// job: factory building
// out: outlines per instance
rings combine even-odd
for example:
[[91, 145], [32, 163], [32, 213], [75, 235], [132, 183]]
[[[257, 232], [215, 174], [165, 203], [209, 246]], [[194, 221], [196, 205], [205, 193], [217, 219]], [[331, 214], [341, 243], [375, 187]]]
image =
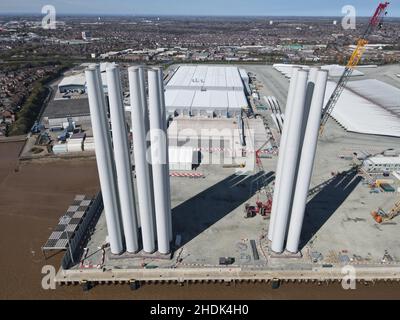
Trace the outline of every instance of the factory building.
[[81, 33], [82, 37], [83, 40], [88, 41], [92, 40], [92, 36], [91, 32], [85, 31], [84, 31]]
[[238, 116], [243, 108], [247, 108], [248, 104], [245, 92], [245, 86], [238, 68], [234, 67], [216, 66], [180, 66], [167, 84], [165, 96], [167, 112], [171, 116], [186, 116], [212, 118], [217, 117], [221, 118], [226, 117], [230, 118]]
[[70, 91], [83, 92], [86, 90], [86, 79], [84, 75], [85, 74], [76, 74], [78, 75], [67, 76], [69, 77], [64, 77], [60, 83], [59, 82], [58, 88], [60, 93], [65, 93]]
[[[58, 88], [60, 93], [74, 92], [78, 92], [83, 93], [87, 91], [87, 87], [86, 78], [84, 73], [79, 73], [73, 75], [64, 77], [60, 83], [59, 82]], [[100, 70], [102, 81], [103, 91], [107, 94], [108, 90], [106, 74], [106, 69], [115, 66], [115, 63], [106, 62], [100, 64]]]
[[400, 171], [400, 156], [394, 157], [376, 156], [378, 157], [373, 157], [369, 158], [363, 162], [363, 167], [365, 171], [372, 173], [378, 173], [387, 172]]

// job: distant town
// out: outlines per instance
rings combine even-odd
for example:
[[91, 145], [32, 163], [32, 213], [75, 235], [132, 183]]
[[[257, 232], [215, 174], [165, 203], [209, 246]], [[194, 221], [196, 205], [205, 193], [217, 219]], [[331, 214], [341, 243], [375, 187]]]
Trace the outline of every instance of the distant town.
[[[369, 23], [367, 18], [358, 18], [356, 30], [344, 30], [341, 25], [340, 18], [310, 18], [212, 17], [58, 17], [55, 30], [42, 29], [42, 16], [30, 17], [0, 16], [0, 62], [2, 66], [0, 73], [0, 135], [18, 135], [26, 132], [32, 123], [23, 118], [18, 125], [14, 123], [19, 120], [16, 115], [27, 103], [34, 104], [32, 94], [38, 95], [49, 80], [55, 78], [65, 69], [84, 62], [117, 62], [168, 65], [175, 63], [212, 63], [271, 64], [275, 63], [296, 64], [344, 64], [354, 49], [357, 39]], [[400, 62], [400, 19], [386, 19], [383, 28], [375, 32], [371, 37], [361, 64], [390, 64]], [[41, 113], [39, 105], [34, 112], [33, 119]]]

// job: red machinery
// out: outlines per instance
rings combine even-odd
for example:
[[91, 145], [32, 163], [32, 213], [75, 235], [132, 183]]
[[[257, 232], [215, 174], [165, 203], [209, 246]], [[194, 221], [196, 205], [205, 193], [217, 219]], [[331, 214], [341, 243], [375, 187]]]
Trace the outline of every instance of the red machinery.
[[252, 206], [246, 202], [245, 207], [245, 218], [250, 218], [254, 217], [258, 214], [260, 214], [264, 219], [268, 219], [270, 216], [272, 208], [272, 200], [270, 197], [267, 202], [263, 203], [262, 201], [258, 201], [256, 202], [256, 206]]
[[[248, 203], [245, 204], [245, 218], [250, 218], [255, 217], [258, 213], [265, 219], [269, 219], [272, 209], [272, 196], [270, 192], [267, 192], [267, 201], [263, 203], [260, 199], [260, 194], [261, 190], [265, 187], [265, 182], [263, 178], [257, 181], [257, 195], [256, 206], [253, 206]], [[263, 149], [268, 143], [267, 140], [255, 153], [256, 163], [258, 172], [264, 174], [264, 170], [261, 158], [261, 153]]]

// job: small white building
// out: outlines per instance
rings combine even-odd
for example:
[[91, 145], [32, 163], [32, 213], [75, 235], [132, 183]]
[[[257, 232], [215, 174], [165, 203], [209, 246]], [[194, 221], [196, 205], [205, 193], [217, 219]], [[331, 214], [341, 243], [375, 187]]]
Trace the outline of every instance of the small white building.
[[169, 169], [172, 171], [190, 171], [194, 168], [192, 167], [198, 162], [196, 161], [195, 160], [195, 155], [194, 148], [190, 147], [182, 147], [172, 146], [170, 147], [169, 148]]
[[393, 157], [377, 156], [378, 157], [373, 157], [369, 158], [363, 162], [363, 168], [368, 172], [387, 172], [400, 171], [400, 156]]

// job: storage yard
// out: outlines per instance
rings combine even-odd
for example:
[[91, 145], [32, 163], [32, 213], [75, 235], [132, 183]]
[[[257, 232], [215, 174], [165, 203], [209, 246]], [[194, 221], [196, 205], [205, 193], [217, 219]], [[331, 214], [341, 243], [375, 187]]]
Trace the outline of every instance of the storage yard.
[[[77, 252], [79, 263], [68, 265], [57, 276], [58, 283], [75, 283], [90, 280], [102, 282], [141, 280], [152, 281], [156, 279], [168, 281], [229, 279], [236, 280], [256, 279], [268, 281], [274, 278], [303, 280], [308, 279], [324, 280], [339, 278], [341, 266], [348, 264], [358, 266], [360, 279], [399, 279], [400, 241], [392, 235], [399, 233], [398, 217], [384, 218], [396, 204], [400, 187], [399, 170], [397, 158], [400, 152], [398, 131], [399, 115], [398, 107], [400, 82], [395, 76], [400, 70], [400, 65], [379, 67], [361, 68], [354, 72], [319, 140], [300, 242], [300, 253], [295, 255], [278, 255], [272, 251], [267, 238], [271, 208], [264, 207], [265, 213], [254, 215], [244, 212], [255, 203], [266, 201], [274, 191], [279, 149], [286, 113], [285, 109], [292, 65], [223, 67], [222, 66], [173, 66], [166, 77], [165, 96], [166, 114], [164, 119], [168, 120], [172, 222], [173, 234], [169, 259], [159, 255], [123, 253], [119, 258], [112, 257], [106, 245], [107, 227], [105, 215], [101, 215], [86, 245], [85, 252]], [[95, 146], [88, 108], [87, 92], [80, 98], [55, 98], [45, 111], [43, 120], [48, 130], [40, 135], [32, 134], [21, 155], [21, 160], [55, 161], [64, 158], [94, 157]], [[334, 82], [343, 70], [338, 66], [324, 66], [330, 75], [325, 96], [325, 104], [334, 88]], [[127, 128], [133, 128], [131, 97], [124, 91]], [[248, 138], [247, 155], [243, 153], [243, 141]], [[247, 160], [256, 153], [260, 159], [254, 163]], [[107, 80], [104, 66], [100, 75], [103, 81]], [[65, 109], [54, 104], [69, 102]], [[135, 186], [138, 178], [133, 174], [132, 178]], [[53, 113], [55, 121], [46, 120]], [[40, 142], [43, 152], [36, 152]], [[246, 114], [241, 128], [240, 117]], [[52, 141], [52, 148], [45, 146]]]
[[[266, 236], [269, 221], [258, 215], [250, 219], [245, 219], [244, 208], [246, 203], [254, 203], [265, 196], [264, 192], [257, 194], [256, 182], [262, 175], [255, 167], [253, 173], [238, 176], [237, 169], [211, 164], [200, 164], [191, 175], [186, 160], [174, 165], [174, 170], [189, 173], [180, 175], [171, 175], [171, 201], [174, 236], [171, 261], [155, 257], [125, 254], [118, 258], [110, 258], [102, 248], [106, 235], [106, 220], [102, 215], [87, 245], [87, 250], [81, 262], [70, 269], [60, 271], [57, 277], [58, 283], [80, 283], [84, 280], [99, 282], [159, 281], [213, 280], [220, 279], [226, 281], [256, 279], [268, 281], [274, 278], [306, 280], [339, 279], [341, 267], [348, 264], [356, 266], [360, 279], [372, 280], [383, 279], [399, 279], [400, 241], [392, 235], [400, 231], [397, 219], [381, 224], [372, 219], [371, 212], [379, 207], [389, 210], [398, 199], [398, 194], [381, 190], [377, 193], [371, 192], [368, 177], [354, 170], [354, 153], [370, 155], [383, 153], [399, 145], [399, 139], [394, 137], [349, 132], [332, 119], [328, 122], [324, 136], [319, 139], [315, 166], [310, 188], [310, 193], [301, 240], [301, 256], [278, 256], [271, 251]], [[283, 114], [289, 82], [285, 77], [271, 66], [245, 66], [246, 70], [260, 83], [258, 91], [259, 97], [272, 96], [277, 98]], [[230, 122], [232, 127], [236, 129], [235, 119], [184, 118], [178, 116], [169, 124], [170, 146], [177, 138], [171, 133], [178, 128], [185, 129], [207, 128], [206, 123]], [[273, 188], [277, 157], [273, 154], [261, 159], [266, 185]], [[270, 137], [269, 132], [277, 131], [270, 116], [271, 110], [260, 112], [266, 115], [268, 126], [264, 127], [259, 118], [256, 127], [261, 129], [255, 149], [262, 147], [262, 136]], [[226, 152], [222, 147], [211, 150], [201, 150], [203, 157], [214, 156]], [[220, 257], [233, 257], [233, 263], [225, 267], [220, 265]], [[194, 149], [198, 146], [196, 140], [183, 145]], [[251, 244], [252, 239], [256, 244], [256, 252]], [[272, 144], [263, 148], [272, 150]]]
[[[155, 284], [142, 286], [141, 290], [131, 292], [128, 285], [108, 286], [98, 286], [88, 292], [83, 293], [80, 286], [71, 286], [57, 287], [57, 290], [43, 290], [40, 284], [42, 276], [41, 269], [44, 264], [59, 267], [62, 254], [58, 254], [45, 260], [39, 251], [58, 222], [59, 218], [68, 208], [77, 193], [95, 195], [98, 189], [98, 181], [95, 160], [88, 160], [83, 163], [81, 159], [65, 161], [43, 161], [24, 162], [18, 172], [14, 172], [22, 143], [1, 143], [0, 148], [1, 152], [10, 156], [6, 159], [2, 157], [0, 170], [1, 185], [0, 207], [1, 215], [1, 241], [7, 243], [12, 241], [14, 246], [5, 247], [3, 251], [8, 257], [1, 265], [2, 274], [1, 285], [3, 289], [0, 294], [2, 298], [12, 299], [21, 298], [31, 299], [33, 294], [35, 298], [60, 299], [109, 299], [185, 299], [240, 299], [244, 297], [248, 299], [295, 298], [323, 298], [358, 299], [362, 297], [378, 299], [394, 298], [398, 293], [398, 284], [383, 282], [370, 283], [366, 286], [361, 284], [356, 291], [343, 291], [340, 284], [326, 284], [308, 283], [282, 284], [279, 290], [274, 290], [262, 283], [247, 282], [226, 286], [224, 282], [197, 284], [186, 282], [183, 286], [172, 284]], [[154, 279], [159, 271], [147, 269], [147, 278]], [[17, 230], [19, 234], [29, 235], [29, 241], [20, 237], [15, 238], [15, 232], [9, 230]], [[21, 203], [20, 198], [29, 199]]]
[[[339, 99], [336, 107], [332, 115], [339, 124], [349, 131], [361, 133], [400, 137], [400, 125], [399, 121], [400, 115], [400, 111], [398, 103], [400, 100], [400, 90], [398, 87], [398, 81], [393, 81], [393, 70], [382, 75], [383, 80], [359, 78], [364, 74], [357, 70], [353, 73], [353, 77], [349, 82], [347, 87]], [[326, 103], [337, 85], [334, 81], [329, 81], [326, 96]], [[283, 67], [278, 64], [273, 67], [287, 77], [291, 67]], [[326, 67], [330, 74], [332, 80], [337, 80], [337, 72], [331, 72], [331, 68]], [[370, 70], [362, 67], [361, 70], [365, 71]], [[372, 71], [380, 68], [372, 67]]]

